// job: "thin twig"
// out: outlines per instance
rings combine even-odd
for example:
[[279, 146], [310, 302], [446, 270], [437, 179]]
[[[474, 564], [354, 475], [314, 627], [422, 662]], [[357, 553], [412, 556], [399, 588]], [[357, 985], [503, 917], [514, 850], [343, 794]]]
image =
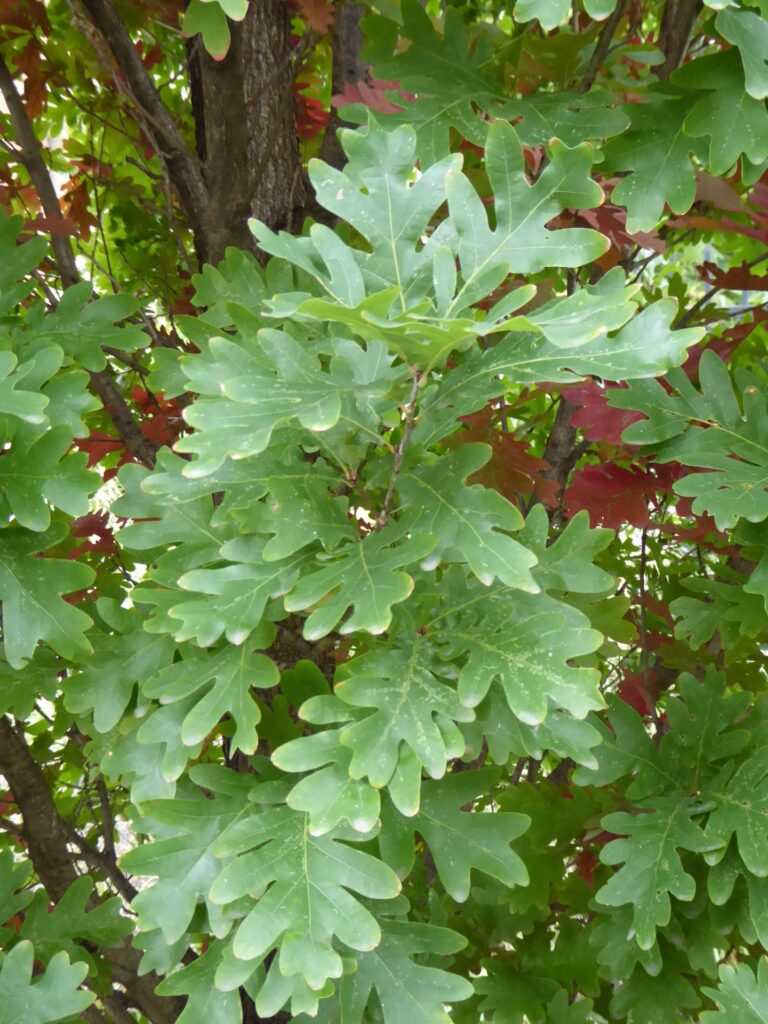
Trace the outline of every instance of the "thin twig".
[[623, 15], [628, 0], [618, 0], [616, 7], [605, 23], [599, 35], [596, 47], [581, 82], [575, 90], [580, 93], [588, 93], [596, 79], [600, 68], [608, 53], [614, 33]]
[[638, 576], [639, 598], [639, 608], [638, 623], [640, 635], [643, 682], [644, 693], [648, 709], [656, 730], [656, 739], [660, 738], [661, 732], [661, 725], [651, 684], [647, 632], [646, 587], [647, 543], [647, 530], [643, 528], [641, 536], [640, 556]]
[[[55, 222], [63, 220], [61, 209], [51, 176], [43, 158], [41, 149], [7, 64], [0, 56], [0, 91], [10, 114], [21, 150], [21, 159], [28, 172], [46, 217]], [[126, 401], [107, 371], [90, 371], [90, 380], [94, 390], [102, 402], [128, 452], [151, 469], [154, 465], [157, 447], [143, 435]], [[51, 241], [59, 274], [65, 288], [75, 284], [79, 279], [74, 253], [67, 237], [52, 230]]]
[[408, 402], [403, 406], [404, 420], [400, 442], [395, 452], [389, 483], [382, 507], [376, 521], [376, 528], [381, 529], [387, 524], [397, 480], [414, 425], [416, 413], [416, 400], [423, 378], [422, 374], [414, 368], [412, 387]]

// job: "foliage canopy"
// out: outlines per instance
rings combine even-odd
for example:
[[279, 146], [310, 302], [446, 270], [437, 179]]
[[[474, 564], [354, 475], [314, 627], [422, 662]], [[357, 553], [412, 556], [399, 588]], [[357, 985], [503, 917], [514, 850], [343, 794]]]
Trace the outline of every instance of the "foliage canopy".
[[0, 602], [0, 1023], [251, 1024], [262, 1021], [332, 1024], [721, 1024], [768, 1023], [768, 362], [768, 7], [763, 0], [515, 0], [376, 0], [367, 6], [321, 0], [0, 0]]

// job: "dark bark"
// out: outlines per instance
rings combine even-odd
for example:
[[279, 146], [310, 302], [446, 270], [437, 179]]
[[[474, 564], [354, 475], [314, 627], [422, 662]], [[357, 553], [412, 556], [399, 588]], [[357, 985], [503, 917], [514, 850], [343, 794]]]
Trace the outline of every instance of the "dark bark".
[[577, 91], [584, 93], [589, 91], [597, 78], [600, 68], [607, 56], [612, 44], [615, 31], [623, 16], [628, 0], [617, 0], [616, 7], [601, 29], [595, 48], [586, 71]]
[[659, 48], [666, 58], [656, 71], [660, 80], [666, 80], [669, 76], [683, 61], [689, 44], [694, 23], [703, 5], [702, 0], [666, 0], [661, 22], [658, 42]]
[[571, 424], [571, 418], [576, 410], [576, 406], [561, 398], [557, 410], [556, 416], [543, 453], [543, 458], [549, 463], [551, 468], [541, 473], [543, 477], [556, 481], [560, 497], [566, 486], [568, 479], [578, 457], [581, 453], [576, 443], [576, 430]]
[[[24, 741], [6, 716], [0, 716], [0, 773], [4, 776], [22, 818], [22, 833], [33, 866], [43, 886], [54, 901], [60, 900], [71, 884], [79, 877], [75, 865], [76, 856], [70, 851], [69, 828], [59, 815], [43, 771], [31, 755]], [[172, 1024], [180, 1010], [179, 1000], [157, 996], [153, 991], [159, 980], [152, 972], [140, 977], [138, 970], [141, 954], [130, 946], [127, 939], [120, 947], [99, 949], [100, 954], [113, 965], [113, 979], [125, 987], [129, 1000], [154, 1024]], [[91, 906], [99, 904], [95, 892], [91, 899]]]
[[[369, 81], [369, 70], [361, 55], [364, 39], [360, 23], [364, 10], [359, 4], [345, 3], [337, 7], [332, 30], [332, 49], [333, 53], [332, 74], [332, 95], [337, 95], [343, 92], [348, 83], [353, 85], [360, 81]], [[339, 169], [347, 161], [338, 138], [338, 129], [346, 123], [340, 118], [336, 108], [332, 107], [321, 149], [320, 157], [326, 162]]]
[[227, 246], [256, 249], [247, 224], [248, 217], [256, 217], [273, 229], [294, 231], [300, 227], [305, 191], [296, 132], [294, 100], [295, 56], [291, 47], [290, 12], [284, 0], [261, 0], [250, 5], [246, 18], [238, 25], [232, 24], [232, 42], [225, 60], [215, 62], [198, 42], [190, 48], [189, 71], [198, 155], [202, 161], [210, 208], [204, 251], [198, 253], [204, 261], [215, 263], [222, 258]]
[[208, 226], [208, 200], [203, 177], [195, 155], [185, 142], [145, 68], [129, 34], [110, 0], [80, 0], [91, 21], [103, 38], [118, 68], [122, 74], [146, 134], [153, 142], [179, 198], [183, 211], [192, 230], [198, 247], [203, 246]]

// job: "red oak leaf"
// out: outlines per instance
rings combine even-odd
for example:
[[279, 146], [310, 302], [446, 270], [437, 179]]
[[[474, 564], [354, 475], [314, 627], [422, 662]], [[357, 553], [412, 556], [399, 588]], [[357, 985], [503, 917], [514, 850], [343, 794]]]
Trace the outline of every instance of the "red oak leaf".
[[550, 468], [549, 463], [531, 453], [526, 442], [517, 439], [497, 428], [498, 411], [489, 406], [476, 413], [460, 418], [467, 428], [456, 436], [457, 443], [481, 442], [489, 445], [493, 452], [492, 458], [481, 470], [472, 476], [471, 482], [480, 483], [499, 492], [510, 501], [515, 502], [519, 495], [533, 494], [545, 504], [552, 506], [557, 504], [557, 483], [542, 476], [542, 472]]
[[573, 482], [564, 494], [567, 515], [572, 516], [583, 509], [587, 509], [592, 527], [601, 526], [617, 529], [625, 525], [646, 528], [651, 525], [649, 510], [656, 488], [657, 480], [639, 467], [627, 469], [612, 463], [606, 463], [599, 465], [586, 465], [576, 471]]
[[611, 388], [603, 388], [592, 380], [566, 389], [560, 393], [569, 403], [582, 407], [571, 416], [571, 424], [581, 429], [587, 440], [604, 442], [614, 445], [623, 445], [621, 435], [628, 426], [645, 418], [642, 413], [615, 408], [608, 405], [607, 396]]

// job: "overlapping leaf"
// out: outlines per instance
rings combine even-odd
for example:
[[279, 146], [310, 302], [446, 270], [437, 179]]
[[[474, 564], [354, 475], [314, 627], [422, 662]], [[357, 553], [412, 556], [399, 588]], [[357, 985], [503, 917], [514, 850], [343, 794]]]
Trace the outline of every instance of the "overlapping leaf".
[[695, 880], [684, 868], [678, 850], [686, 850], [701, 853], [710, 845], [694, 817], [698, 810], [695, 804], [677, 795], [656, 799], [651, 806], [634, 815], [620, 812], [607, 815], [602, 821], [604, 829], [626, 838], [616, 839], [603, 848], [600, 859], [606, 864], [624, 864], [597, 893], [597, 901], [610, 906], [634, 905], [634, 927], [636, 940], [641, 949], [649, 949], [654, 943], [657, 928], [669, 922], [671, 910], [670, 895], [681, 901], [691, 901], [695, 894]]
[[467, 811], [466, 806], [481, 796], [486, 796], [499, 777], [494, 769], [453, 774], [439, 783], [425, 783], [422, 788], [422, 798], [418, 814], [408, 819], [391, 812], [385, 816], [379, 842], [384, 858], [404, 878], [411, 872], [414, 855], [414, 833], [418, 831], [428, 844], [440, 878], [446, 889], [455, 900], [463, 903], [469, 895], [472, 870], [480, 871], [497, 879], [509, 887], [528, 884], [528, 874], [522, 860], [510, 847], [510, 843], [528, 829], [531, 820], [525, 815], [507, 812], [483, 813], [481, 809]]
[[341, 977], [343, 963], [333, 944], [334, 936], [355, 950], [368, 951], [378, 946], [382, 933], [373, 915], [359, 902], [358, 896], [387, 900], [398, 894], [400, 886], [395, 874], [379, 860], [343, 841], [343, 836], [332, 833], [319, 837], [309, 834], [307, 817], [284, 806], [266, 807], [232, 825], [216, 842], [217, 854], [235, 858], [225, 867], [211, 888], [211, 900], [224, 906], [252, 892], [265, 891], [236, 930], [232, 950], [238, 959], [259, 963], [270, 950], [279, 946], [279, 962], [282, 975], [301, 975], [313, 990], [321, 988], [329, 978]]
[[598, 675], [593, 669], [572, 666], [569, 661], [597, 649], [601, 635], [591, 629], [585, 616], [571, 607], [547, 596], [516, 593], [513, 599], [445, 618], [435, 625], [435, 637], [452, 657], [464, 651], [467, 657], [459, 673], [458, 695], [467, 707], [475, 707], [486, 695], [494, 679], [499, 679], [513, 714], [527, 725], [539, 725], [546, 717], [549, 703], [565, 709], [579, 719], [604, 705], [597, 689]]
[[674, 391], [667, 391], [657, 381], [633, 382], [628, 388], [612, 391], [608, 399], [611, 406], [639, 410], [647, 418], [627, 428], [623, 436], [627, 442], [646, 445], [655, 452], [658, 462], [674, 461], [704, 470], [677, 481], [674, 486], [678, 494], [694, 498], [693, 512], [713, 515], [719, 529], [732, 528], [740, 518], [756, 523], [768, 517], [768, 447], [765, 440], [768, 411], [759, 379], [742, 372], [734, 385], [724, 364], [714, 352], [704, 350], [699, 367], [699, 391], [680, 370], [670, 374], [668, 380]]
[[[399, 524], [371, 534], [356, 543], [343, 546], [328, 565], [302, 577], [285, 598], [285, 607], [290, 611], [302, 611], [317, 606], [310, 613], [303, 628], [306, 639], [319, 639], [338, 626], [342, 634], [362, 629], [375, 634], [383, 633], [391, 623], [393, 605], [405, 600], [413, 589], [413, 578], [401, 570], [402, 566], [410, 565], [422, 558], [433, 548], [435, 541], [431, 535], [405, 536], [405, 530]], [[344, 618], [351, 607], [352, 615]]]
[[3, 956], [0, 965], [0, 1000], [2, 1004], [0, 1019], [15, 1024], [44, 1024], [70, 1017], [82, 1011], [91, 1004], [94, 998], [93, 993], [79, 988], [87, 973], [87, 965], [83, 963], [71, 964], [68, 955], [63, 951], [55, 954], [42, 972], [33, 977], [34, 949], [32, 943], [23, 940]]
[[2, 601], [5, 656], [13, 668], [20, 668], [33, 653], [38, 641], [43, 640], [64, 657], [74, 657], [92, 649], [84, 634], [91, 621], [85, 613], [64, 600], [62, 596], [84, 589], [93, 581], [94, 572], [85, 565], [61, 559], [36, 556], [61, 540], [66, 531], [56, 524], [44, 533], [32, 533], [19, 527], [10, 526], [0, 533], [0, 597]]
[[376, 991], [382, 1010], [385, 1024], [396, 1024], [406, 1020], [415, 1024], [449, 1024], [450, 1020], [444, 1005], [457, 1003], [471, 996], [473, 989], [469, 981], [439, 967], [426, 966], [414, 958], [421, 953], [443, 958], [464, 948], [466, 940], [455, 932], [418, 922], [392, 921], [383, 925], [381, 942], [375, 950], [358, 956], [356, 972], [343, 977], [340, 985], [339, 1002], [344, 1024], [361, 1024], [366, 1018], [366, 1009], [372, 990]]
[[430, 465], [423, 460], [398, 478], [398, 489], [405, 507], [402, 523], [417, 534], [424, 532], [437, 538], [424, 564], [428, 568], [461, 556], [481, 582], [489, 585], [497, 577], [508, 586], [534, 592], [538, 589], [530, 571], [535, 563], [535, 556], [507, 534], [522, 527], [522, 518], [517, 509], [497, 492], [478, 485], [467, 486], [466, 480], [488, 461], [493, 451], [486, 445], [466, 444]]

